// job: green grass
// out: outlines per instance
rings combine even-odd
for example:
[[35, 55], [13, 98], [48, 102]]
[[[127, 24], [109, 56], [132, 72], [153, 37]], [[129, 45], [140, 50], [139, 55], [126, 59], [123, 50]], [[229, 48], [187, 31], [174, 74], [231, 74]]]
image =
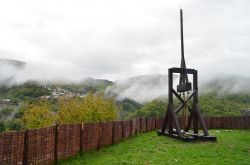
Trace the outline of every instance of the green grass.
[[234, 164], [245, 165], [250, 164], [250, 130], [212, 130], [210, 133], [217, 136], [218, 141], [216, 143], [208, 142], [185, 143], [166, 137], [156, 135], [155, 132], [151, 132], [133, 137], [115, 145], [95, 151], [76, 156], [60, 163], [63, 165], [105, 165], [153, 165], [157, 164], [161, 165], [172, 164], [187, 164], [224, 165], [222, 164], [231, 165], [236, 165]]

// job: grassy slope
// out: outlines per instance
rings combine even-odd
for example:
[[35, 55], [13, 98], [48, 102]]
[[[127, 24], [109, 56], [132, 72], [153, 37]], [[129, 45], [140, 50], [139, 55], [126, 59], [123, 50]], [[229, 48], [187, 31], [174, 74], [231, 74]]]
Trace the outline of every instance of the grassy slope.
[[140, 165], [151, 165], [158, 164], [162, 165], [169, 164], [212, 164], [210, 165], [219, 164], [238, 164], [242, 165], [246, 164], [250, 164], [250, 130], [214, 130], [210, 132], [218, 137], [218, 143], [187, 143], [181, 142], [165, 137], [160, 137], [156, 136], [155, 132], [151, 132], [133, 137], [119, 144], [86, 154], [79, 156], [74, 157], [66, 161], [62, 162], [62, 164], [67, 165], [75, 165], [79, 164], [94, 165], [126, 165], [131, 164]]

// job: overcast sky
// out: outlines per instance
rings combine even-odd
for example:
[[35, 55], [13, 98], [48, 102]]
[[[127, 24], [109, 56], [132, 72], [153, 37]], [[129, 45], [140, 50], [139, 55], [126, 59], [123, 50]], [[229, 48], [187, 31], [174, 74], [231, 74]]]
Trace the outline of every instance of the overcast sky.
[[[167, 75], [168, 67], [180, 67], [180, 31], [179, 16], [180, 0], [57, 0], [21, 0], [0, 1], [0, 58], [7, 58], [21, 60], [27, 63], [26, 69], [19, 76], [29, 79], [81, 79], [85, 77], [106, 78], [113, 80], [126, 78], [137, 75], [158, 73]], [[185, 52], [187, 67], [198, 69], [203, 77], [221, 73], [239, 74], [250, 76], [250, 68], [249, 64], [250, 58], [250, 0], [183, 0], [182, 5], [184, 12], [184, 30]]]

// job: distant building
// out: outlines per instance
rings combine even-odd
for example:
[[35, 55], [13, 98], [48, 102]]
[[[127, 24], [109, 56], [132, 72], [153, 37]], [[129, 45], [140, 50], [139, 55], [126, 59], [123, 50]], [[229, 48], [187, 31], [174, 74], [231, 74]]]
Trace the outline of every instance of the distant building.
[[10, 103], [12, 101], [9, 99], [0, 99], [0, 102], [3, 103]]
[[240, 111], [242, 117], [243, 116], [250, 116], [250, 108], [246, 109], [244, 109]]
[[51, 96], [47, 95], [46, 96], [42, 96], [39, 98], [46, 100], [51, 98]]

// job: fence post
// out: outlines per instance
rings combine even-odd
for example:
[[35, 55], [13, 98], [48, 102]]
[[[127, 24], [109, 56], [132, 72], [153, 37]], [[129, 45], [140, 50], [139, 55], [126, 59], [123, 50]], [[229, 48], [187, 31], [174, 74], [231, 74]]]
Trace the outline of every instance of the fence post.
[[142, 118], [141, 117], [139, 118], [140, 124], [140, 133], [144, 132], [142, 130]]
[[157, 117], [155, 115], [154, 120], [154, 124], [155, 126], [154, 130], [158, 130], [156, 123]]
[[112, 145], [115, 144], [115, 133], [114, 135], [115, 131], [114, 132], [115, 127], [114, 129], [115, 125], [114, 127], [116, 121], [112, 121]]
[[122, 119], [122, 139], [124, 139], [124, 121]]
[[29, 143], [28, 145], [29, 138], [28, 140], [29, 136], [29, 131], [27, 128], [24, 133], [24, 141], [23, 156], [23, 165], [28, 165], [28, 151]]
[[83, 144], [83, 140], [82, 142], [83, 136], [83, 123], [81, 123], [80, 126], [80, 154], [82, 154], [83, 150], [82, 146]]
[[57, 165], [58, 163], [58, 125], [57, 123], [54, 127], [54, 134], [55, 132], [54, 141], [54, 164]]
[[130, 137], [132, 137], [132, 126], [133, 128], [132, 124], [133, 126], [132, 120], [131, 118], [129, 124], [130, 122]]

